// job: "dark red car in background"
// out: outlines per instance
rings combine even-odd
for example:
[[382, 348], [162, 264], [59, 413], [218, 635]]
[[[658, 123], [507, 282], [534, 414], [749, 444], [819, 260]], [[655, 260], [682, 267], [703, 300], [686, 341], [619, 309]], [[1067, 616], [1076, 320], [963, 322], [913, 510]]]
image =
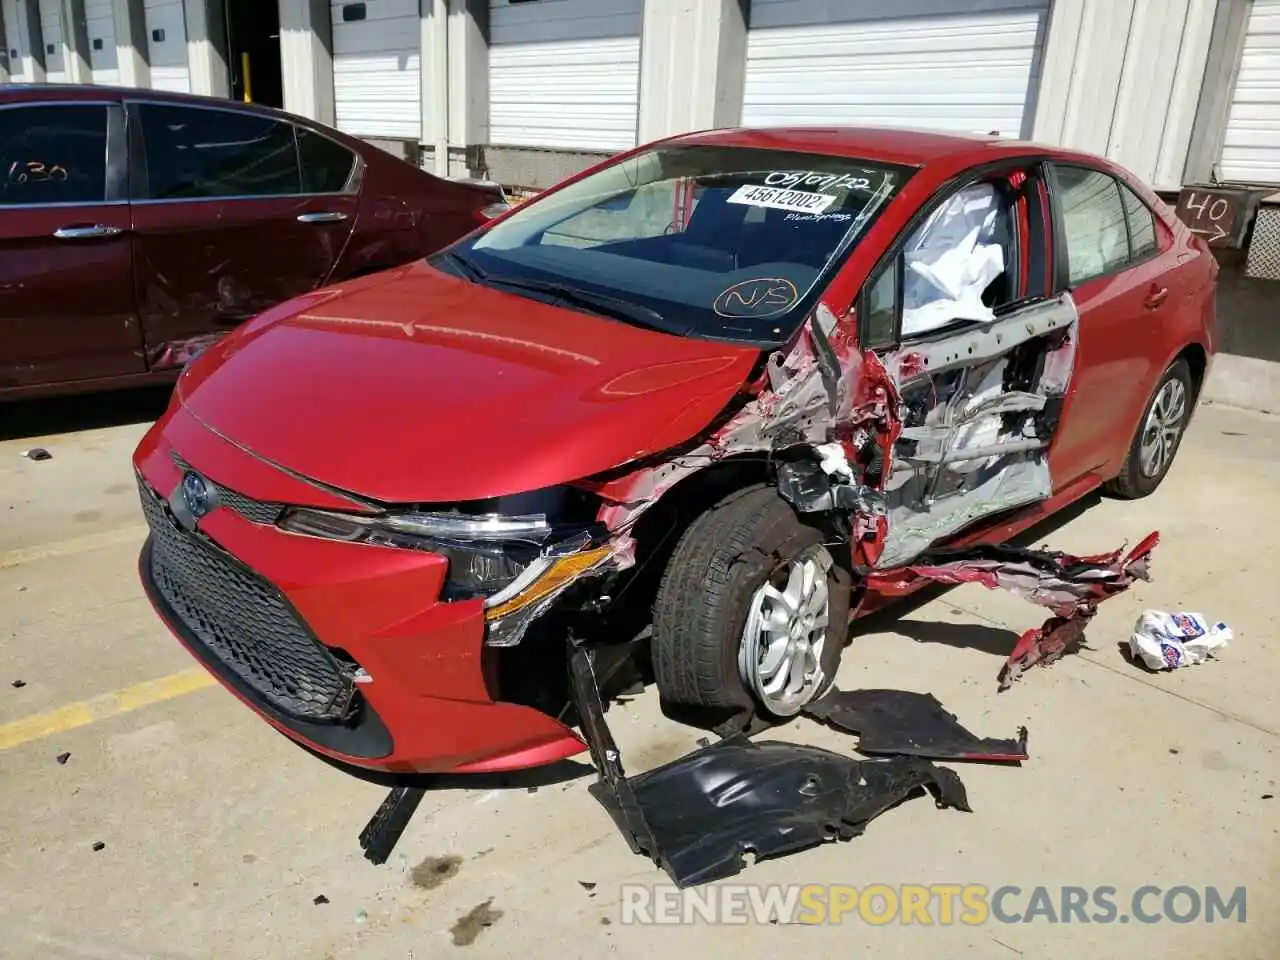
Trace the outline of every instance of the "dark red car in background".
[[195, 353], [244, 320], [282, 301], [324, 285], [405, 263], [440, 248], [506, 208], [500, 187], [443, 180], [333, 129], [278, 111], [216, 99], [100, 86], [0, 86], [0, 397], [99, 389], [173, 377]]
[[647, 145], [569, 180], [423, 261], [304, 295], [261, 314], [198, 358], [179, 378], [171, 405], [134, 454], [149, 530], [139, 569], [152, 603], [174, 634], [230, 689], [287, 735], [342, 762], [389, 771], [494, 771], [550, 762], [584, 749], [563, 711], [568, 636], [601, 654], [650, 628], [651, 670], [664, 703], [706, 711], [747, 709], [780, 720], [795, 715], [831, 686], [854, 616], [946, 567], [930, 551], [1001, 542], [1101, 486], [1130, 499], [1153, 493], [1171, 466], [1214, 352], [1216, 260], [1145, 184], [1099, 156], [995, 139], [857, 128], [705, 131]]

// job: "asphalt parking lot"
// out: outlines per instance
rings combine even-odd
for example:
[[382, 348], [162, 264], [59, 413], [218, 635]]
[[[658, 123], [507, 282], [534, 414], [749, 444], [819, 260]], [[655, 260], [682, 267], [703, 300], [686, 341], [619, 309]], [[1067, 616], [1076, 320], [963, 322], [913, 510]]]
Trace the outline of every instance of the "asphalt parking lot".
[[[1092, 499], [1036, 541], [1076, 552], [1100, 552], [1160, 529], [1152, 580], [1104, 604], [1089, 631], [1089, 649], [996, 694], [996, 673], [1018, 632], [1041, 622], [1041, 609], [973, 585], [940, 593], [859, 628], [840, 674], [841, 687], [888, 686], [932, 692], [977, 733], [1002, 737], [1027, 724], [1032, 759], [1021, 768], [957, 765], [975, 810], [963, 814], [914, 799], [872, 823], [864, 837], [750, 867], [736, 880], [754, 884], [979, 884], [995, 888], [1114, 887], [1122, 910], [1142, 886], [1247, 889], [1247, 920], [1052, 923], [1042, 914], [1029, 922], [869, 923], [854, 911], [838, 924], [636, 924], [623, 915], [623, 885], [669, 886], [665, 876], [630, 850], [586, 789], [591, 772], [583, 766], [514, 781], [453, 785], [429, 794], [389, 863], [377, 868], [363, 860], [355, 838], [386, 792], [322, 764], [277, 734], [204, 676], [153, 616], [137, 582], [134, 562], [143, 536], [128, 457], [163, 398], [155, 393], [0, 408], [0, 597], [0, 957], [293, 958], [472, 956], [643, 957], [680, 948], [706, 956], [771, 957], [786, 952], [848, 957], [1273, 957], [1280, 938], [1280, 787], [1280, 642], [1275, 635], [1280, 418], [1226, 407], [1202, 406], [1169, 480], [1155, 496], [1138, 504]], [[1118, 647], [1144, 607], [1195, 610], [1229, 623], [1236, 637], [1219, 661], [1170, 674], [1152, 675], [1126, 662]], [[664, 719], [651, 690], [608, 713], [629, 771], [638, 772], [688, 752], [702, 733]], [[770, 736], [849, 750], [850, 739], [801, 719]], [[53, 455], [40, 463], [21, 456], [36, 445]], [[1005, 909], [1026, 913], [1027, 901], [1011, 897]]]

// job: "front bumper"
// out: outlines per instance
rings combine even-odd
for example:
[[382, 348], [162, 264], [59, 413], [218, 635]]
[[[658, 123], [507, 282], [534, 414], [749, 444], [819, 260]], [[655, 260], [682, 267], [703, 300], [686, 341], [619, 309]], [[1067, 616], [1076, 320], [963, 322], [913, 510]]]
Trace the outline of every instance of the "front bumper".
[[[333, 494], [262, 461], [204, 428], [180, 407], [174, 407], [146, 435], [134, 459], [151, 534], [140, 556], [139, 572], [151, 604], [176, 637], [226, 687], [280, 731], [316, 751], [351, 765], [389, 772], [491, 772], [546, 764], [581, 752], [585, 745], [569, 728], [532, 708], [498, 701], [490, 683], [481, 601], [438, 602], [445, 569], [442, 559], [415, 551], [325, 540], [284, 532], [274, 525], [271, 506], [283, 504], [334, 508]], [[168, 504], [189, 466], [224, 493], [193, 530], [185, 528]]]

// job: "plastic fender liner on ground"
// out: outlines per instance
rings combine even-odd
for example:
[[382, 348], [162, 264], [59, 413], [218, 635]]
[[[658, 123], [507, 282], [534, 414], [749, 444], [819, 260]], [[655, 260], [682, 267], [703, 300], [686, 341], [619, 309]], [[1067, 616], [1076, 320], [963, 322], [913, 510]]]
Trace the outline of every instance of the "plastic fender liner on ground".
[[938, 806], [970, 811], [965, 789], [957, 773], [915, 756], [859, 761], [819, 748], [779, 742], [754, 743], [739, 734], [629, 779], [623, 772], [620, 756], [606, 723], [588, 651], [578, 646], [571, 655], [575, 693], [583, 729], [601, 777], [589, 790], [612, 815], [634, 851], [649, 856], [682, 888], [739, 874], [749, 851], [759, 859], [782, 856], [829, 841], [859, 836], [871, 820], [924, 789], [933, 795]]
[[1017, 739], [980, 738], [970, 732], [931, 694], [894, 690], [833, 691], [807, 707], [801, 712], [836, 729], [858, 735], [858, 751], [862, 753], [920, 757], [930, 759], [990, 762], [1018, 762], [1028, 759], [1026, 727], [1019, 728]]

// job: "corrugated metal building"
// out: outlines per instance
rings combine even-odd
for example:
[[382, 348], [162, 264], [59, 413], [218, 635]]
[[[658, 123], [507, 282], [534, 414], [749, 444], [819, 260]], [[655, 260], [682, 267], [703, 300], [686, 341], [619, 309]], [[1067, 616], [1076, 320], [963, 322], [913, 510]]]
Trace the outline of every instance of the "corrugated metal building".
[[[1113, 157], [1165, 189], [1204, 179], [1280, 185], [1280, 0], [899, 0], [891, 5], [875, 0], [0, 0], [5, 39], [0, 78], [20, 82], [113, 82], [203, 93], [242, 94], [247, 68], [257, 90], [278, 89], [279, 104], [412, 153], [452, 149], [455, 166], [540, 186], [591, 159], [679, 129], [731, 124], [872, 123], [1018, 135], [1095, 150]], [[248, 7], [276, 7], [269, 17], [245, 20]], [[276, 46], [273, 52], [249, 35], [256, 31]]]
[[[514, 186], [540, 188], [606, 155], [652, 138], [690, 129], [730, 125], [857, 123], [917, 126], [1021, 136], [1110, 155], [1167, 192], [1189, 183], [1238, 182], [1280, 191], [1280, 0], [894, 0], [515, 0], [0, 0], [4, 39], [0, 81], [118, 83], [258, 99], [328, 122], [450, 175], [486, 176]], [[1280, 208], [1265, 205], [1258, 224], [1280, 231]]]

